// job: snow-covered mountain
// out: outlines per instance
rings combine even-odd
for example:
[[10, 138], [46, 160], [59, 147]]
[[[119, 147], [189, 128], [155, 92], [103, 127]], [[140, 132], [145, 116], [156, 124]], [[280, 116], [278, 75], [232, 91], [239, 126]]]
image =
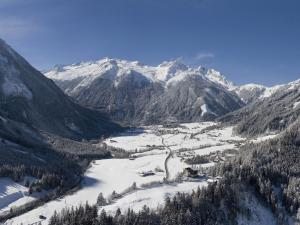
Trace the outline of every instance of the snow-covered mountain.
[[164, 62], [157, 66], [149, 66], [141, 64], [136, 61], [130, 61], [105, 58], [97, 61], [91, 61], [68, 65], [57, 65], [49, 71], [45, 72], [45, 75], [56, 82], [68, 95], [73, 96], [78, 94], [82, 90], [87, 88], [98, 78], [108, 79], [114, 82], [114, 87], [117, 87], [121, 80], [132, 71], [140, 74], [140, 78], [135, 77], [135, 81], [139, 79], [151, 82], [157, 82], [162, 84], [166, 87], [175, 82], [179, 82], [184, 80], [188, 77], [197, 75], [202, 78], [226, 89], [226, 90], [235, 92], [241, 99], [246, 104], [269, 97], [275, 93], [275, 92], [289, 88], [298, 83], [300, 81], [296, 81], [286, 84], [268, 87], [258, 84], [247, 84], [239, 86], [234, 84], [218, 71], [211, 69], [207, 69], [203, 67], [193, 68], [183, 64], [178, 60]]
[[224, 122], [229, 121], [237, 124], [236, 131], [240, 134], [248, 136], [254, 136], [261, 135], [265, 133], [272, 133], [284, 130], [285, 129], [296, 121], [300, 119], [300, 80], [296, 80], [285, 85], [279, 85], [272, 88], [268, 88], [266, 89], [262, 88], [263, 94], [260, 101], [256, 101], [248, 105], [241, 109], [231, 113], [220, 119]]
[[118, 86], [118, 82], [132, 71], [140, 74], [145, 79], [152, 82], [160, 82], [167, 86], [171, 83], [177, 81], [177, 82], [183, 80], [192, 75], [197, 75], [205, 79], [230, 89], [234, 89], [235, 87], [233, 83], [229, 81], [219, 72], [212, 69], [206, 69], [202, 67], [195, 68], [189, 67], [177, 60], [171, 61], [166, 61], [157, 66], [149, 66], [141, 64], [136, 61], [130, 61], [105, 58], [98, 61], [83, 62], [70, 65], [58, 65], [44, 74], [49, 78], [59, 82], [76, 81], [77, 85], [71, 89], [66, 89], [66, 92], [71, 93], [78, 91], [78, 89], [88, 86], [96, 79], [100, 77], [115, 81], [114, 86]]
[[113, 118], [121, 121], [143, 123], [161, 122], [170, 119], [185, 122], [206, 120], [215, 118], [242, 107], [243, 103], [232, 90], [235, 86], [218, 72], [212, 69], [206, 69], [202, 67], [194, 68], [185, 65], [178, 60], [165, 62], [157, 66], [147, 66], [135, 61], [134, 62], [123, 60], [105, 58], [101, 60], [92, 62], [84, 62], [76, 64], [61, 66], [56, 66], [51, 70], [45, 73], [47, 77], [52, 79], [69, 95], [73, 97], [82, 104], [91, 107], [101, 109], [113, 116]]
[[293, 89], [298, 87], [300, 83], [300, 80], [296, 80], [286, 84], [277, 85], [269, 87], [257, 84], [248, 84], [240, 86], [235, 87], [234, 91], [235, 91], [242, 100], [246, 103], [250, 103], [267, 98], [275, 94], [276, 93], [281, 92], [288, 89]]
[[79, 138], [102, 134], [118, 126], [113, 124], [104, 116], [98, 112], [87, 109], [75, 103], [58, 88], [53, 81], [47, 78], [42, 74], [31, 66], [26, 60], [17, 53], [8, 45], [4, 41], [0, 39], [0, 116], [4, 125], [0, 127], [0, 135], [9, 133], [11, 127], [5, 126], [9, 124], [3, 121], [15, 121], [11, 124], [21, 123], [28, 127], [66, 137]]

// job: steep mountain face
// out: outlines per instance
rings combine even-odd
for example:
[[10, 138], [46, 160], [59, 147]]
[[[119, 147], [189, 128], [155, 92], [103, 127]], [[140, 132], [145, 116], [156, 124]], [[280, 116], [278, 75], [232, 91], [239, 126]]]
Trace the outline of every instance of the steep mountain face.
[[260, 101], [255, 102], [235, 112], [233, 112], [220, 119], [220, 121], [233, 123], [237, 124], [236, 131], [237, 133], [242, 134], [246, 136], [257, 136], [266, 133], [272, 133], [281, 131], [287, 128], [291, 124], [295, 122], [299, 118], [300, 112], [300, 81], [298, 80], [282, 86], [273, 94], [271, 96]]
[[[154, 121], [158, 118], [167, 119], [175, 118], [181, 122], [185, 122], [207, 120], [212, 120], [231, 111], [235, 110], [241, 107], [242, 103], [236, 95], [223, 89], [209, 81], [205, 77], [189, 74], [182, 80], [179, 82], [175, 80], [178, 78], [172, 78], [176, 81], [170, 80], [164, 94], [150, 104], [146, 111], [146, 121]], [[155, 121], [159, 123], [163, 121]]]
[[43, 76], [40, 72], [36, 70], [9, 46], [4, 41], [0, 40], [0, 116], [9, 120], [24, 124], [32, 129], [41, 130], [61, 136], [73, 138], [88, 138], [101, 135], [109, 132], [119, 127], [111, 122], [103, 115], [99, 113], [82, 107], [72, 101], [50, 80]]
[[184, 122], [199, 121], [213, 119], [239, 108], [244, 104], [235, 93], [223, 87], [222, 84], [232, 85], [221, 74], [213, 70], [207, 70], [201, 67], [197, 68], [191, 68], [177, 61], [165, 62], [156, 67], [143, 65], [137, 62], [132, 62], [105, 58], [105, 59], [94, 62], [88, 62], [64, 66], [57, 66], [52, 70], [44, 74], [55, 81], [66, 93], [74, 98], [83, 105], [99, 109], [109, 113], [115, 119], [127, 123], [145, 124], [158, 123], [168, 120]]

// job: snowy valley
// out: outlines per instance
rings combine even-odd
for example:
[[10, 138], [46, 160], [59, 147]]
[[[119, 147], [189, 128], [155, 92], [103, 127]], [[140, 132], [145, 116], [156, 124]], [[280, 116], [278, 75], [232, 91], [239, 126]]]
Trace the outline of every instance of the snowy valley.
[[[233, 135], [232, 131], [233, 127], [223, 127], [213, 122], [204, 122], [202, 123], [190, 123], [166, 126], [160, 125], [142, 127], [138, 129], [132, 129], [109, 138], [98, 144], [112, 146], [130, 153], [129, 158], [119, 159], [115, 158], [93, 161], [83, 177], [80, 189], [56, 200], [51, 201], [24, 214], [6, 221], [5, 225], [24, 225], [40, 222], [46, 224], [55, 211], [59, 211], [66, 207], [75, 207], [85, 203], [96, 204], [98, 195], [102, 193], [107, 202], [99, 207], [99, 210], [105, 209], [109, 213], [114, 214], [119, 207], [124, 213], [129, 208], [139, 212], [145, 204], [153, 209], [161, 206], [167, 196], [172, 197], [178, 192], [190, 193], [199, 187], [203, 187], [212, 182], [216, 182], [218, 178], [205, 175], [206, 169], [216, 164], [227, 160], [237, 154], [238, 148], [245, 143], [246, 139]], [[29, 191], [19, 184], [15, 184], [4, 178], [0, 178], [3, 190], [2, 197], [10, 198], [12, 202], [1, 205], [1, 212], [18, 205], [23, 198], [14, 198], [15, 193], [24, 193]], [[259, 215], [256, 221], [263, 220], [263, 215]], [[196, 171], [196, 175], [190, 172], [187, 168]], [[204, 157], [200, 161], [194, 160], [200, 156]], [[15, 188], [18, 191], [12, 192]]]
[[[218, 71], [201, 67], [190, 67], [177, 60], [163, 63], [157, 66], [149, 66], [130, 61], [106, 58], [102, 60], [55, 67], [44, 75], [35, 69], [3, 41], [0, 41], [0, 204], [0, 221], [6, 225], [49, 225], [74, 224], [68, 220], [86, 220], [88, 224], [115, 225], [126, 224], [126, 219], [134, 218], [144, 225], [143, 215], [147, 217], [146, 221], [164, 220], [168, 221], [187, 220], [179, 224], [189, 224], [191, 220], [212, 224], [221, 224], [225, 221], [229, 224], [247, 225], [254, 224], [296, 224], [300, 200], [298, 188], [300, 184], [299, 174], [300, 106], [299, 80], [269, 88], [253, 84], [236, 86]], [[106, 223], [100, 219], [111, 221]]]

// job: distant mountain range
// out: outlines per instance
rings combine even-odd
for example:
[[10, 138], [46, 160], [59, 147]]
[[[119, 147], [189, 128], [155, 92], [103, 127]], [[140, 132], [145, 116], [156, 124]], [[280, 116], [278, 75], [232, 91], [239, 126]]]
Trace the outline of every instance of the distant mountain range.
[[82, 105], [102, 110], [112, 116], [112, 118], [118, 121], [134, 124], [146, 124], [159, 123], [169, 120], [175, 120], [181, 122], [187, 122], [209, 120], [213, 119], [240, 108], [244, 104], [232, 89], [234, 85], [228, 81], [218, 72], [212, 69], [206, 69], [202, 67], [196, 68], [189, 67], [176, 60], [168, 62], [164, 62], [156, 67], [144, 65], [137, 62], [105, 58], [101, 60], [93, 62], [84, 62], [77, 64], [62, 66], [57, 66], [45, 73], [46, 77], [53, 79], [58, 86], [67, 94], [75, 99]]
[[262, 100], [271, 96], [275, 93], [292, 87], [300, 81], [292, 82], [288, 84], [269, 87], [257, 84], [249, 84], [238, 86], [229, 80], [219, 72], [213, 69], [207, 69], [203, 67], [194, 68], [186, 65], [177, 60], [173, 61], [165, 62], [157, 66], [150, 66], [141, 64], [136, 61], [130, 61], [105, 58], [101, 60], [85, 62], [69, 65], [58, 65], [49, 71], [45, 72], [45, 76], [51, 79], [67, 94], [75, 99], [82, 105], [101, 110], [107, 113], [115, 120], [121, 122], [135, 124], [146, 124], [159, 123], [169, 120], [175, 120], [181, 122], [189, 122], [209, 120], [217, 118], [242, 107], [247, 104]]

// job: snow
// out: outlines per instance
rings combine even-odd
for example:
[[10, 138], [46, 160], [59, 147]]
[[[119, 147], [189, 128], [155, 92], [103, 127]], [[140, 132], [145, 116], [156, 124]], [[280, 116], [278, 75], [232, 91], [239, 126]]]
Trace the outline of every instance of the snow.
[[261, 100], [267, 98], [280, 91], [296, 89], [300, 87], [300, 79], [291, 82], [287, 84], [283, 84], [277, 85], [271, 87], [267, 87], [262, 85], [256, 84], [248, 84], [237, 87], [236, 88], [234, 91], [235, 91], [239, 96], [242, 91], [253, 91], [251, 92], [257, 91], [261, 91], [261, 95], [260, 93], [258, 100], [259, 98]]
[[32, 94], [31, 92], [23, 82], [18, 78], [19, 74], [19, 73], [14, 67], [10, 67], [7, 71], [7, 74], [5, 74], [4, 81], [4, 82], [2, 85], [2, 89], [5, 95], [8, 96], [20, 96], [24, 97], [29, 100], [33, 99], [32, 98]]
[[157, 167], [164, 168], [164, 160], [167, 155], [153, 155], [134, 159], [136, 160], [120, 159], [116, 159], [98, 160], [93, 163], [90, 169], [88, 169], [83, 180], [81, 189], [72, 195], [67, 196], [47, 203], [44, 205], [13, 219], [9, 220], [6, 224], [12, 224], [17, 225], [22, 223], [25, 225], [39, 220], [39, 215], [43, 215], [47, 217], [47, 219], [41, 223], [46, 224], [55, 210], [60, 211], [66, 206], [77, 206], [86, 202], [92, 204], [96, 204], [97, 197], [100, 192], [107, 198], [114, 190], [119, 193], [130, 187], [135, 181], [138, 187], [142, 184], [157, 181], [162, 181], [165, 173], [156, 173], [154, 176], [142, 177], [137, 173], [143, 171], [153, 170]]
[[[32, 98], [32, 94], [31, 92], [25, 84], [21, 81], [20, 76], [21, 75], [19, 70], [11, 63], [9, 63], [9, 58], [6, 54], [0, 53], [0, 63], [1, 69], [4, 74], [3, 75], [3, 80], [2, 87], [3, 93], [7, 96], [20, 96], [24, 97], [29, 100], [33, 99]], [[12, 49], [2, 41], [0, 42], [1, 46], [3, 47], [9, 52], [10, 56], [16, 58], [18, 61], [17, 57]]]
[[233, 83], [225, 78], [220, 72], [213, 69], [208, 69], [206, 74], [205, 76], [211, 81], [222, 86], [223, 87], [231, 91], [232, 89], [233, 91], [236, 87]]
[[152, 132], [152, 130], [145, 129], [144, 131], [134, 130], [136, 131], [131, 131], [123, 133], [116, 137], [110, 138], [105, 141], [105, 143], [112, 147], [121, 148], [127, 151], [140, 151], [145, 150], [151, 146], [161, 146], [162, 144], [161, 138], [156, 135]]
[[180, 125], [183, 126], [187, 129], [188, 129], [189, 132], [193, 132], [193, 130], [196, 131], [202, 130], [210, 126], [212, 126], [216, 124], [213, 122], [203, 122], [201, 123], [184, 123]]
[[251, 91], [257, 89], [264, 90], [266, 87], [262, 85], [258, 84], [251, 83], [249, 84], [243, 85], [238, 88], [241, 90], [247, 90]]
[[87, 87], [96, 79], [100, 77], [112, 80], [117, 87], [124, 77], [132, 72], [134, 72], [144, 78], [151, 82], [159, 82], [165, 84], [166, 87], [171, 84], [179, 82], [190, 76], [200, 76], [207, 80], [218, 84], [230, 90], [235, 86], [217, 71], [212, 69], [206, 69], [202, 67], [196, 68], [190, 67], [179, 61], [181, 60], [166, 61], [156, 66], [143, 65], [136, 61], [128, 61], [126, 60], [105, 58], [97, 61], [91, 61], [68, 65], [62, 65], [56, 66], [51, 70], [45, 73], [45, 76], [51, 79], [64, 81], [79, 80], [79, 82], [75, 88], [70, 92], [74, 92], [82, 87]]
[[236, 88], [234, 91], [239, 95], [243, 92], [245, 91], [249, 92], [253, 92], [258, 94], [258, 99], [262, 99], [267, 98], [271, 96], [275, 93], [280, 90], [285, 86], [283, 85], [278, 85], [271, 87], [267, 87], [259, 84], [255, 84], [252, 83], [248, 84], [237, 87]]
[[132, 70], [136, 71], [139, 73], [143, 73], [145, 77], [151, 80], [153, 79], [153, 72], [151, 68], [146, 66], [141, 65], [137, 62], [132, 62], [123, 60], [104, 58], [104, 59], [92, 62], [92, 61], [87, 62], [83, 62], [76, 64], [61, 66], [50, 71], [44, 74], [49, 78], [56, 80], [73, 80], [79, 78], [84, 78], [80, 85], [81, 86], [86, 86], [90, 83], [95, 79], [102, 76], [104, 78], [113, 80], [117, 78], [127, 74]]
[[[123, 149], [126, 151], [133, 152], [137, 151], [143, 154], [152, 154], [151, 150], [152, 151], [161, 153], [162, 152], [161, 148], [163, 147], [162, 139], [164, 139], [165, 143], [174, 151], [185, 148], [196, 150], [205, 146], [209, 146], [224, 145], [226, 141], [240, 141], [244, 139], [238, 136], [233, 136], [233, 127], [228, 127], [220, 129], [213, 129], [207, 132], [201, 133], [202, 130], [210, 126], [216, 125], [216, 123], [210, 122], [201, 123], [181, 124], [181, 126], [177, 128], [164, 128], [161, 126], [155, 126], [143, 127], [143, 129], [137, 130], [133, 130], [122, 133], [114, 137], [111, 137], [105, 140], [105, 143], [110, 146]], [[194, 135], [193, 139], [190, 135]]]
[[188, 70], [189, 68], [178, 60], [176, 60], [168, 62], [166, 61], [161, 64], [156, 68], [156, 72], [155, 76], [157, 80], [163, 81], [167, 81], [174, 77], [175, 77], [176, 74], [180, 74], [180, 72], [183, 72]]
[[300, 104], [300, 101], [298, 101], [293, 104], [293, 109], [297, 108]]
[[101, 210], [103, 209], [110, 214], [114, 214], [119, 207], [123, 213], [129, 208], [135, 211], [138, 211], [142, 209], [144, 205], [146, 205], [151, 208], [154, 209], [163, 205], [164, 201], [166, 197], [173, 197], [177, 192], [181, 192], [190, 193], [195, 190], [199, 187], [207, 186], [207, 182], [189, 182], [170, 184], [159, 185], [155, 187], [148, 189], [142, 189], [127, 195], [123, 198], [117, 200], [114, 204], [102, 207]]
[[[161, 204], [166, 196], [172, 196], [179, 191], [189, 192], [196, 188], [208, 184], [205, 180], [196, 180], [192, 182], [184, 179], [181, 183], [176, 183], [164, 184], [162, 181], [166, 178], [165, 164], [169, 172], [169, 181], [171, 181], [188, 166], [184, 161], [184, 156], [180, 153], [189, 153], [189, 155], [203, 155], [218, 151], [222, 152], [227, 149], [233, 149], [237, 148], [232, 141], [240, 141], [245, 140], [232, 134], [232, 127], [221, 128], [215, 127], [204, 132], [204, 129], [219, 124], [211, 122], [200, 123], [182, 124], [175, 128], [166, 128], [160, 125], [143, 127], [140, 129], [133, 129], [110, 138], [104, 141], [108, 145], [122, 148], [132, 153], [136, 158], [132, 160], [126, 159], [112, 159], [98, 160], [92, 163], [90, 168], [86, 172], [80, 189], [74, 193], [49, 202], [42, 206], [10, 220], [6, 222], [7, 225], [18, 225], [22, 223], [25, 225], [39, 221], [39, 215], [43, 215], [47, 217], [46, 221], [41, 221], [43, 225], [47, 224], [49, 219], [56, 209], [58, 212], [67, 206], [77, 206], [86, 202], [92, 204], [96, 203], [97, 197], [99, 193], [103, 194], [105, 198], [109, 197], [113, 191], [120, 193], [129, 188], [135, 182], [137, 186], [137, 190], [126, 194], [120, 198], [113, 201], [113, 203], [103, 207], [110, 212], [114, 212], [118, 207], [125, 211], [129, 206], [135, 210], [139, 210], [145, 204], [154, 209]], [[139, 174], [140, 172], [154, 171], [154, 175], [144, 177]], [[213, 162], [202, 165], [204, 167], [214, 166]], [[139, 152], [135, 152], [136, 148]], [[156, 170], [158, 167], [160, 171]]]
[[158, 82], [164, 85], [165, 88], [180, 82], [191, 76], [198, 76], [210, 82], [212, 82], [229, 91], [234, 91], [239, 97], [244, 91], [251, 92], [255, 92], [260, 100], [271, 96], [280, 90], [295, 89], [300, 87], [300, 79], [286, 84], [269, 87], [253, 83], [239, 86], [237, 86], [218, 71], [201, 67], [195, 68], [184, 64], [178, 59], [171, 61], [166, 61], [156, 66], [144, 65], [136, 61], [131, 61], [116, 59], [105, 58], [100, 60], [77, 63], [78, 64], [56, 66], [51, 70], [45, 73], [45, 76], [53, 80], [68, 81], [76, 80], [77, 85], [71, 90], [65, 90], [69, 94], [75, 93], [84, 87], [89, 87], [95, 79], [101, 77], [113, 81], [114, 86], [117, 87], [123, 79], [123, 78], [132, 73], [135, 74], [136, 82], [141, 82], [145, 80], [152, 82]]
[[300, 79], [293, 81], [287, 84], [289, 90], [294, 89], [298, 89], [300, 86]]
[[0, 214], [3, 213], [8, 212], [11, 208], [20, 206], [24, 204], [35, 200], [42, 196], [42, 195], [46, 193], [47, 192], [38, 193], [34, 193], [31, 195], [29, 195], [28, 190], [28, 188], [24, 186], [25, 181], [28, 180], [31, 182], [35, 180], [34, 178], [30, 177], [25, 177], [24, 181], [21, 183], [17, 183], [12, 180], [9, 178], [0, 178]]
[[297, 80], [290, 82], [287, 84], [276, 85], [271, 87], [266, 87], [266, 89], [261, 97], [260, 97], [261, 99], [269, 97], [277, 92], [281, 90], [290, 90], [299, 88], [300, 84], [300, 79], [298, 80]]
[[201, 105], [201, 116], [203, 116], [209, 112], [208, 108], [206, 104], [202, 104], [204, 105]]
[[182, 173], [185, 168], [189, 167], [189, 165], [183, 162], [180, 158], [175, 156], [174, 154], [170, 159], [168, 163], [169, 171], [170, 171], [170, 175], [169, 175], [171, 180], [175, 179], [178, 175], [178, 174]]
[[265, 135], [255, 138], [251, 140], [250, 141], [254, 143], [257, 143], [272, 139], [277, 137], [279, 135], [277, 134], [268, 134], [266, 135]]
[[204, 148], [205, 149], [194, 150], [195, 154], [200, 155], [207, 155], [214, 152], [222, 151], [230, 149], [236, 149], [236, 146], [233, 144], [224, 144], [226, 145], [215, 146]]
[[283, 88], [283, 85], [278, 85], [268, 88], [266, 88], [264, 92], [260, 97], [260, 99], [267, 98], [271, 96], [282, 88]]

